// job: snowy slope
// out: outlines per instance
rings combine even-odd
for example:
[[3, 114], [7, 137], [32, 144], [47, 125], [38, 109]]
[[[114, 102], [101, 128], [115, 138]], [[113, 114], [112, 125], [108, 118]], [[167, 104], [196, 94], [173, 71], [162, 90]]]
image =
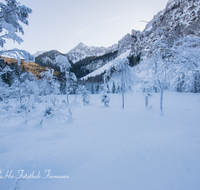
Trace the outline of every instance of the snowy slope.
[[[107, 70], [115, 63], [115, 58], [114, 60], [109, 62], [103, 66], [89, 74], [84, 77], [81, 78], [81, 80], [87, 80], [88, 78], [97, 76], [103, 73]], [[121, 55], [116, 58], [117, 59], [123, 58], [127, 57], [130, 53], [130, 50], [126, 51], [126, 52], [121, 54]]]

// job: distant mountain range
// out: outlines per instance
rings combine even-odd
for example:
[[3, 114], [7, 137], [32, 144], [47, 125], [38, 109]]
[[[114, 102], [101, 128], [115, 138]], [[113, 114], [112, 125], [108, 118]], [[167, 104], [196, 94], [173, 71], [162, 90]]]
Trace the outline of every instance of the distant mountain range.
[[[95, 75], [89, 73], [95, 72], [97, 76], [99, 71], [99, 75], [102, 74], [102, 68], [100, 67], [106, 68], [105, 64], [110, 64], [110, 62], [129, 50], [128, 56], [133, 65], [138, 64], [141, 58], [146, 55], [146, 53], [150, 48], [151, 43], [157, 40], [157, 35], [155, 31], [157, 26], [162, 26], [163, 30], [168, 31], [168, 33], [172, 33], [176, 36], [184, 35], [186, 36], [191, 35], [200, 36], [200, 4], [199, 0], [169, 0], [167, 4], [165, 9], [156, 14], [152, 20], [146, 25], [145, 29], [141, 32], [136, 30], [132, 30], [131, 34], [127, 34], [115, 44], [109, 48], [101, 47], [91, 47], [84, 44], [80, 43], [75, 47], [67, 53], [61, 55], [67, 56], [72, 67], [72, 71], [73, 71], [79, 79], [88, 75], [95, 77]], [[38, 52], [34, 55], [36, 56], [35, 62], [42, 66], [48, 66], [53, 68], [59, 71], [59, 65], [56, 64], [55, 57], [61, 53], [56, 50], [46, 52]], [[175, 40], [172, 36], [168, 36], [167, 39], [169, 43]]]
[[77, 62], [87, 57], [91, 57], [104, 55], [104, 54], [116, 51], [118, 47], [117, 44], [115, 44], [112, 46], [107, 48], [103, 47], [100, 47], [88, 46], [82, 43], [79, 43], [76, 47], [69, 51], [66, 55], [69, 59], [70, 60], [75, 64]]

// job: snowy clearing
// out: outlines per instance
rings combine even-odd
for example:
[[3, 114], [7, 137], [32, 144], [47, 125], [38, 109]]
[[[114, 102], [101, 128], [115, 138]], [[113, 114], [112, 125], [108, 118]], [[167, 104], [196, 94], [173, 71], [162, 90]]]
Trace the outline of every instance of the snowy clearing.
[[[39, 121], [32, 121], [25, 125], [13, 119], [0, 125], [0, 190], [14, 190], [15, 188], [21, 190], [134, 190], [189, 190], [200, 190], [200, 98], [199, 94], [186, 93], [164, 93], [164, 116], [159, 115], [159, 94], [154, 94], [149, 103], [153, 108], [150, 110], [145, 110], [144, 105], [144, 98], [140, 93], [126, 94], [125, 105], [125, 109], [121, 110], [121, 98], [119, 94], [110, 94], [111, 101], [108, 108], [104, 107], [100, 99], [100, 94], [95, 95], [91, 95], [91, 101], [89, 106], [83, 106], [80, 96], [78, 99], [78, 104], [74, 107], [73, 114], [74, 122], [70, 124], [64, 121], [60, 121], [55, 118], [45, 120], [42, 127], [38, 126]], [[65, 176], [67, 179], [53, 179], [47, 176], [46, 170], [51, 170], [51, 176]], [[24, 170], [23, 176], [31, 179], [22, 179], [18, 181], [18, 177], [23, 173], [18, 170]], [[70, 96], [70, 101], [74, 101], [74, 96]], [[65, 98], [64, 94], [58, 98]], [[5, 116], [0, 113], [1, 119]], [[38, 176], [38, 179], [33, 179], [34, 176]]]

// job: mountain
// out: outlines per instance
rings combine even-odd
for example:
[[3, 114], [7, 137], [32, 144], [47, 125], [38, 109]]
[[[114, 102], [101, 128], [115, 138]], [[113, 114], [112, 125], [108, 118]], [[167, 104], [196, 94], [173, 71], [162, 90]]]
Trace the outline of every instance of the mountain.
[[135, 36], [134, 35], [126, 34], [122, 39], [118, 41], [118, 56], [119, 56], [128, 50], [131, 49], [131, 48], [135, 43], [137, 41]]
[[[95, 78], [96, 76], [101, 75], [108, 69], [109, 69], [109, 67], [113, 66], [114, 62], [114, 59], [110, 61], [106, 64], [101, 67], [96, 69], [96, 70], [81, 78], [81, 79], [85, 81], [91, 78]], [[130, 50], [126, 50], [128, 51], [124, 52], [118, 56], [116, 57], [119, 58], [125, 58], [129, 56], [130, 52]]]
[[[71, 64], [71, 68], [72, 72], [74, 72], [78, 78], [80, 78], [95, 70], [104, 65], [108, 62], [112, 60], [117, 57], [118, 51], [118, 44], [115, 44], [107, 48], [103, 47], [91, 47], [87, 46], [82, 43], [79, 43], [78, 45], [66, 54], [62, 54], [63, 55], [68, 57], [69, 61]], [[61, 54], [61, 53], [56, 50], [52, 50], [52, 51], [45, 52], [35, 57], [35, 62], [40, 65], [43, 66], [51, 67], [57, 71], [60, 71], [60, 67], [56, 61], [56, 56], [60, 54]]]
[[71, 50], [66, 54], [69, 59], [70, 60], [74, 63], [78, 62], [78, 61], [87, 57], [97, 56], [105, 54], [107, 50], [107, 48], [103, 47], [97, 47], [91, 46], [91, 47], [86, 45], [82, 43], [79, 43], [76, 47]]
[[81, 60], [80, 60], [74, 64], [71, 64], [71, 71], [74, 72], [77, 77], [77, 78], [81, 78], [103, 66], [108, 63], [108, 62], [113, 60], [117, 57], [118, 53], [118, 50], [111, 49], [113, 50], [109, 52], [107, 52], [104, 54], [99, 56], [87, 57]]
[[39, 55], [40, 56], [35, 57], [35, 62], [39, 65], [45, 67], [50, 67], [59, 72], [60, 70], [60, 64], [59, 66], [57, 62], [56, 64], [56, 57], [61, 54], [61, 55], [65, 55], [64, 56], [66, 55], [60, 53], [60, 52], [56, 50], [53, 50], [49, 51]]
[[[164, 32], [160, 35], [165, 35], [169, 44], [173, 42], [177, 37], [185, 35], [186, 36], [191, 35], [200, 36], [200, 0], [169, 0], [164, 10], [163, 10], [156, 14], [150, 22], [149, 21], [145, 28], [142, 32], [136, 30], [132, 30], [131, 34], [127, 34], [115, 44], [112, 46], [107, 48], [103, 47], [98, 47], [88, 46], [82, 43], [80, 43], [74, 48], [65, 54], [68, 58], [72, 66], [72, 71], [76, 74], [79, 79], [93, 72], [98, 74], [97, 70], [101, 71], [99, 74], [102, 74], [102, 70], [100, 67], [107, 68], [106, 64], [110, 64], [115, 59], [126, 52], [131, 52], [127, 55], [132, 66], [139, 64], [141, 59], [145, 56], [151, 47], [152, 43], [158, 40], [158, 35], [156, 31], [160, 26]], [[51, 66], [55, 69], [59, 69], [59, 65], [55, 61], [56, 56], [61, 53], [53, 49], [52, 51], [44, 53], [36, 57], [36, 63], [42, 66]], [[90, 76], [95, 77], [92, 73]], [[151, 55], [154, 56], [153, 52]]]
[[163, 32], [166, 36], [169, 44], [172, 44], [176, 37], [183, 36], [187, 36], [191, 35], [200, 36], [200, 1], [198, 0], [169, 0], [164, 10], [155, 15], [153, 19], [147, 24], [144, 30], [140, 33], [138, 33], [138, 37], [136, 43], [132, 46], [131, 51], [131, 55], [135, 56], [141, 54], [143, 57], [150, 48], [151, 43], [157, 40], [157, 35], [156, 30], [158, 27], [162, 27]]
[[[163, 34], [158, 35], [166, 35], [168, 44], [172, 44], [177, 37], [182, 36], [187, 36], [191, 35], [196, 36], [200, 36], [200, 0], [169, 0], [164, 10], [163, 10], [156, 14], [150, 22], [149, 21], [145, 28], [142, 32], [136, 30], [132, 30], [131, 34], [125, 35], [122, 39], [118, 41], [118, 53], [117, 58], [125, 52], [130, 52], [130, 54], [126, 56], [129, 57], [130, 64], [133, 66], [139, 63], [142, 58], [149, 52], [152, 43], [158, 41], [158, 36], [156, 31], [158, 28], [163, 30]], [[105, 70], [109, 68], [109, 65], [112, 65], [112, 61], [106, 64], [101, 68], [100, 68], [82, 78], [86, 80], [90, 78], [89, 82], [91, 82], [91, 78], [93, 78], [92, 81], [95, 81], [95, 77], [98, 78]], [[153, 52], [150, 56], [154, 56]], [[163, 36], [159, 36], [161, 38]]]

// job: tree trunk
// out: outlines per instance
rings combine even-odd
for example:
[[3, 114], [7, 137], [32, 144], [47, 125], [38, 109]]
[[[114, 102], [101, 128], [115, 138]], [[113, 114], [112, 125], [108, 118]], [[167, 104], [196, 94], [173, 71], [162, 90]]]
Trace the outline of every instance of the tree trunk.
[[161, 89], [160, 100], [160, 114], [163, 115], [163, 89]]
[[145, 99], [145, 108], [148, 109], [148, 96], [146, 94]]
[[122, 109], [124, 109], [124, 98], [125, 90], [125, 86], [124, 88], [125, 85], [123, 83], [122, 90]]
[[122, 109], [124, 109], [124, 92], [122, 90]]
[[121, 78], [122, 76], [121, 81], [122, 86], [121, 84], [121, 86], [122, 90], [121, 88], [122, 92], [122, 109], [124, 109], [124, 98], [125, 88], [124, 75], [124, 65], [122, 67], [122, 72], [121, 70], [122, 74]]
[[72, 114], [69, 103], [69, 81], [68, 74], [69, 74], [66, 70], [66, 92], [67, 98], [66, 96], [68, 106], [69, 116], [70, 118], [72, 115]]

